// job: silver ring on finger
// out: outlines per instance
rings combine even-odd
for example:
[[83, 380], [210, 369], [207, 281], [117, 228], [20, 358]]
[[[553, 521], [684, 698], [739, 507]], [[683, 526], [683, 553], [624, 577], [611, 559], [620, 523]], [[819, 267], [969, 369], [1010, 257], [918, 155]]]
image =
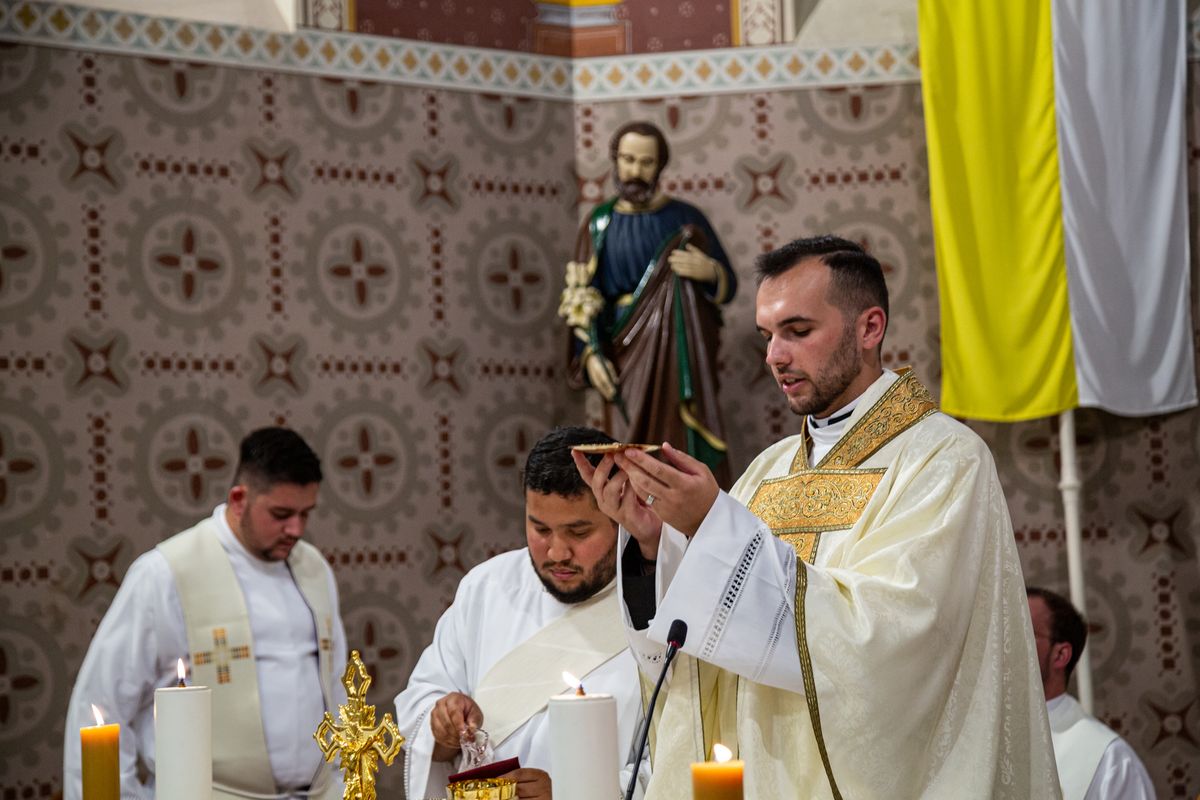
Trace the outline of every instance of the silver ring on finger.
[[655, 503], [656, 497], [652, 493], [648, 493], [644, 503], [647, 507], [651, 507]]

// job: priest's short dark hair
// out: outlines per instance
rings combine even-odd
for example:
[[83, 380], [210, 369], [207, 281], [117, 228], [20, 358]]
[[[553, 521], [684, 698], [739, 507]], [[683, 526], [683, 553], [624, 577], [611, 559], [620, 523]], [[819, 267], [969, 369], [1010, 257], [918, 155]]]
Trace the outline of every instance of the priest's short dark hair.
[[808, 258], [817, 258], [830, 268], [832, 275], [828, 300], [850, 316], [854, 317], [873, 305], [882, 308], [886, 316], [889, 312], [888, 291], [881, 264], [859, 244], [844, 238], [832, 235], [822, 235], [795, 240], [759, 257], [756, 263], [756, 275], [759, 282], [782, 275]]
[[[568, 426], [553, 429], [534, 445], [528, 455], [523, 471], [524, 488], [543, 494], [552, 494], [567, 497], [575, 497], [591, 490], [579, 474], [572, 458], [570, 448], [576, 445], [613, 443], [614, 439], [600, 430], [582, 426]], [[599, 461], [598, 456], [591, 461]]]
[[280, 427], [264, 427], [253, 431], [241, 441], [238, 466], [234, 478], [234, 485], [245, 484], [258, 491], [265, 491], [278, 484], [306, 485], [320, 482], [323, 477], [319, 458], [301, 436], [291, 429]]

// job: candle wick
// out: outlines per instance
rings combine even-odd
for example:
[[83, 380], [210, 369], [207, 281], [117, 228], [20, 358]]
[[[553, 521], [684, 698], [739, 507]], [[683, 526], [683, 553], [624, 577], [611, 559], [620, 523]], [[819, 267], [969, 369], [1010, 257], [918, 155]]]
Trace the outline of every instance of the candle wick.
[[186, 683], [183, 678], [179, 678], [176, 685], [176, 688], [186, 688]]
[[575, 696], [586, 696], [583, 685], [581, 682], [576, 689]]

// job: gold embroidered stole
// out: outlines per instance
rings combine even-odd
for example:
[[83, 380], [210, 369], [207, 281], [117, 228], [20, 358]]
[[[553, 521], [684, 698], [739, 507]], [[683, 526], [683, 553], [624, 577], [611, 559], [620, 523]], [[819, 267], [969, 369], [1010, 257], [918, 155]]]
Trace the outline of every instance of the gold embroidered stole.
[[[809, 468], [807, 418], [798, 449], [787, 476], [761, 481], [748, 504], [749, 510], [769, 525], [773, 534], [794, 547], [798, 560], [814, 564], [822, 532], [848, 529], [858, 521], [885, 473], [885, 469], [864, 469], [859, 466], [899, 435], [938, 409], [930, 394], [907, 367], [897, 371], [901, 375], [853, 425], [815, 467]], [[808, 575], [804, 566], [798, 562], [795, 596], [796, 635], [806, 699], [821, 758], [835, 798], [841, 797], [832, 772], [821, 728], [811, 656], [806, 638], [804, 604]]]

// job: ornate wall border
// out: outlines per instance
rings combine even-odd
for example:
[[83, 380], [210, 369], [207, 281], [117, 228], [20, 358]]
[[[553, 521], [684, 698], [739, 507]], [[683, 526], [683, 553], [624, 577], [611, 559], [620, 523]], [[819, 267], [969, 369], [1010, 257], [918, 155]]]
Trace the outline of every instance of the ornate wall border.
[[[913, 82], [920, 78], [916, 44], [831, 48], [798, 48], [786, 45], [580, 59], [568, 59], [306, 28], [292, 35], [29, 0], [0, 3], [0, 40], [164, 58], [182, 59], [278, 71], [304, 72], [363, 80], [581, 102], [691, 94], [772, 91], [827, 86]], [[1189, 18], [1188, 45], [1190, 59], [1200, 54], [1200, 9]]]
[[770, 91], [817, 86], [911, 82], [919, 78], [915, 45], [809, 49], [786, 46], [753, 47], [581, 59], [570, 59], [305, 28], [293, 35], [53, 3], [21, 1], [0, 3], [0, 40], [163, 58], [182, 59], [277, 71], [319, 73], [323, 75], [431, 87], [575, 101], [593, 101], [703, 93]]

